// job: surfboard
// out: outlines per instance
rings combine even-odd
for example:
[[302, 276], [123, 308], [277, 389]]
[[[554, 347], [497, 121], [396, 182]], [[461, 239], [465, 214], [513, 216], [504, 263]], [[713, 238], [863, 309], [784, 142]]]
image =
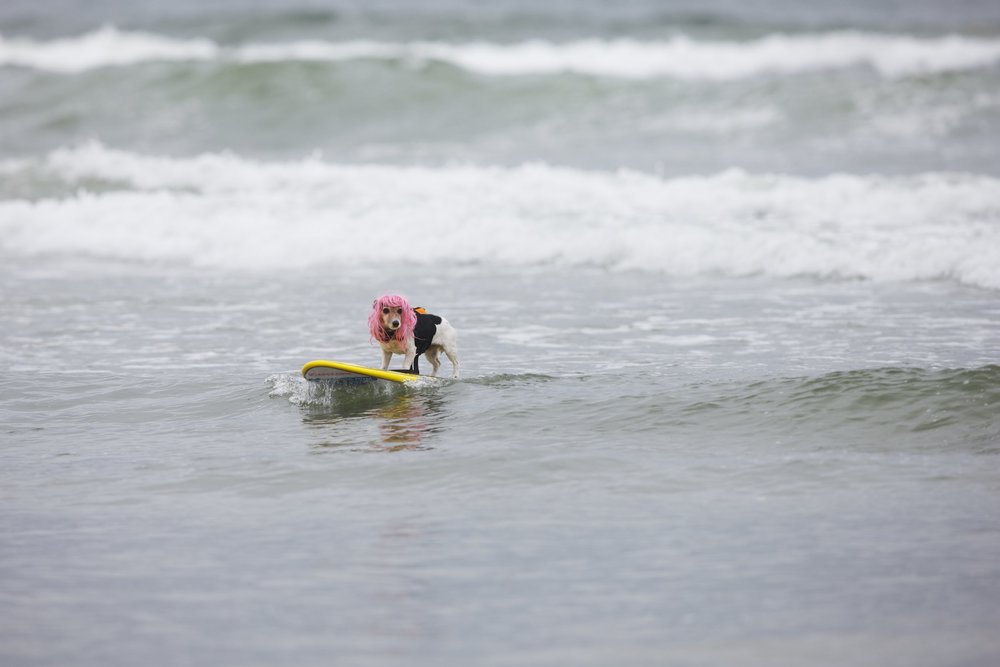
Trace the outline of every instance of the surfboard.
[[377, 369], [344, 362], [325, 360], [314, 360], [305, 364], [302, 369], [302, 375], [307, 380], [321, 380], [330, 382], [334, 384], [362, 384], [376, 380], [385, 380], [400, 383], [414, 382], [428, 379], [427, 376], [423, 376], [396, 371]]

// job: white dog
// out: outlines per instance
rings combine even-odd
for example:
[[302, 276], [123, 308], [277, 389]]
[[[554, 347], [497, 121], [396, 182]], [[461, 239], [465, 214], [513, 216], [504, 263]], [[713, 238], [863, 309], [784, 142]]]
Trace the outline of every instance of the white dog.
[[459, 365], [457, 353], [457, 334], [454, 328], [442, 317], [426, 313], [420, 308], [413, 309], [403, 296], [388, 294], [375, 299], [368, 322], [372, 338], [378, 341], [382, 351], [382, 369], [387, 370], [393, 354], [404, 355], [404, 370], [419, 374], [419, 356], [424, 353], [432, 366], [432, 376], [436, 376], [441, 364], [438, 356], [441, 351], [447, 356], [453, 367], [452, 377], [457, 379], [459, 375]]

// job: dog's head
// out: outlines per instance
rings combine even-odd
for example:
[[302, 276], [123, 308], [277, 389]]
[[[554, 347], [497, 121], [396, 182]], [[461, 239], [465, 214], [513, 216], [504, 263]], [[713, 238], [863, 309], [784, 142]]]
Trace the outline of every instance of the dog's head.
[[385, 294], [374, 300], [372, 311], [368, 319], [369, 329], [372, 337], [379, 341], [386, 341], [392, 339], [402, 342], [412, 336], [417, 321], [415, 312], [403, 296], [394, 294]]

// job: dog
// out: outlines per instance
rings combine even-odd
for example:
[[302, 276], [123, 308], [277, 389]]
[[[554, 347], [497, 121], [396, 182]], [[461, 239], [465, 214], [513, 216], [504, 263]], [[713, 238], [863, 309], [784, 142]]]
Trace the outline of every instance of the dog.
[[403, 368], [407, 371], [419, 374], [419, 355], [424, 354], [432, 367], [432, 376], [436, 376], [441, 364], [438, 356], [442, 351], [452, 364], [452, 378], [459, 379], [459, 366], [457, 344], [457, 333], [447, 320], [439, 316], [426, 313], [423, 308], [412, 308], [404, 297], [396, 294], [386, 294], [374, 300], [368, 322], [371, 337], [379, 343], [382, 351], [382, 370], [387, 370], [393, 354], [404, 355]]

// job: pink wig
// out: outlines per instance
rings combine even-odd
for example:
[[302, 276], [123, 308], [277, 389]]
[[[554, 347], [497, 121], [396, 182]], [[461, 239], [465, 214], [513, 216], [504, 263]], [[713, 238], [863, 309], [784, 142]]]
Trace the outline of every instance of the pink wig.
[[386, 341], [388, 332], [384, 329], [382, 322], [383, 308], [401, 308], [400, 327], [396, 331], [393, 339], [399, 342], [403, 342], [412, 336], [417, 320], [415, 312], [403, 296], [392, 294], [385, 294], [374, 300], [371, 314], [368, 319], [369, 328], [372, 338], [381, 342]]

